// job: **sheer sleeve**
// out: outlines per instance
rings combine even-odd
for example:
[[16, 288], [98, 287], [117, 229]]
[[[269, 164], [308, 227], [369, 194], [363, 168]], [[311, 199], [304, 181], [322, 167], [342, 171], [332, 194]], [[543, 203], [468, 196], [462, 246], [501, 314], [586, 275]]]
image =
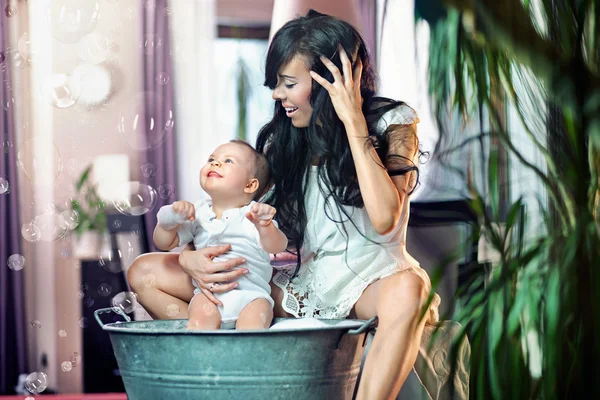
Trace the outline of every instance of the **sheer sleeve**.
[[415, 111], [407, 105], [402, 105], [385, 113], [381, 118], [379, 124], [380, 129], [385, 131], [389, 141], [389, 148], [387, 157], [385, 163], [388, 173], [391, 177], [398, 176], [406, 176], [408, 181], [407, 191], [410, 193], [414, 190], [418, 179], [418, 171], [417, 162], [419, 146], [416, 124], [420, 121]]

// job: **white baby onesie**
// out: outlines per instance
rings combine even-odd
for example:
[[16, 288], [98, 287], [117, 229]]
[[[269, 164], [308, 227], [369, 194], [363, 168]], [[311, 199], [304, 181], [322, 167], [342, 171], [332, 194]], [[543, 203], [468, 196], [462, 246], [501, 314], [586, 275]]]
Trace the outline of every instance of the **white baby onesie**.
[[[242, 309], [255, 299], [262, 298], [267, 299], [273, 307], [274, 303], [270, 295], [270, 288], [269, 284], [272, 274], [269, 255], [264, 249], [260, 241], [260, 237], [254, 224], [245, 217], [254, 201], [244, 207], [227, 210], [223, 213], [221, 219], [217, 219], [212, 209], [212, 200], [201, 200], [195, 204], [196, 214], [194, 221], [185, 221], [178, 230], [179, 240], [179, 247], [193, 241], [196, 249], [228, 244], [232, 245], [230, 251], [223, 255], [215, 257], [214, 261], [223, 261], [234, 258], [243, 257], [248, 261], [237, 268], [246, 268], [250, 271], [236, 280], [239, 285], [236, 289], [223, 293], [214, 293], [216, 297], [222, 302], [224, 306], [218, 306], [222, 319], [222, 329], [233, 328]], [[194, 280], [195, 294], [201, 291]]]

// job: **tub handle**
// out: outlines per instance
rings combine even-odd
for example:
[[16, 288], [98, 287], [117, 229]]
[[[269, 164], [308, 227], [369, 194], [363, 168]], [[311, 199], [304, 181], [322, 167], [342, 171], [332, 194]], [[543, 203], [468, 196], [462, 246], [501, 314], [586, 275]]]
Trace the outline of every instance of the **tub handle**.
[[130, 322], [131, 318], [123, 312], [123, 310], [119, 308], [114, 308], [110, 307], [112, 308], [104, 308], [98, 309], [94, 312], [94, 316], [97, 321], [102, 328], [104, 328], [104, 324], [101, 319], [99, 315], [102, 314], [106, 313], [115, 312], [121, 315], [126, 321], [126, 322]]
[[[350, 330], [341, 335], [336, 347], [336, 350], [340, 348], [343, 339], [346, 334], [354, 335], [361, 334], [367, 332], [367, 333], [375, 329], [377, 324], [378, 318], [376, 316], [364, 322], [359, 328]], [[364, 338], [362, 345], [364, 347], [367, 341], [369, 335], [367, 334]]]
[[366, 331], [370, 331], [376, 327], [378, 318], [376, 316], [364, 322], [363, 325], [356, 329], [352, 329], [347, 332], [349, 334], [360, 334]]

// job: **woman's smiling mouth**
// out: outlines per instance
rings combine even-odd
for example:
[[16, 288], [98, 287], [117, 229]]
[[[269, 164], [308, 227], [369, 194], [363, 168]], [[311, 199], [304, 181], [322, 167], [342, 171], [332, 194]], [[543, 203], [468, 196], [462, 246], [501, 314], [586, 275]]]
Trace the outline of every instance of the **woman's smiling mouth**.
[[299, 109], [296, 107], [284, 107], [284, 109], [286, 110], [286, 114], [289, 118], [290, 117]]

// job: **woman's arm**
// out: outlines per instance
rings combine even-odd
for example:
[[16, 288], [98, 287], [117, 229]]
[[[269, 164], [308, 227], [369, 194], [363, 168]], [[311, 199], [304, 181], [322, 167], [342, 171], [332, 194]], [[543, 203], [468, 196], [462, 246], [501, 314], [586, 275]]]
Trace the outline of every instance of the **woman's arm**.
[[[328, 91], [337, 114], [345, 127], [357, 174], [359, 186], [368, 215], [373, 226], [377, 233], [382, 234], [389, 233], [397, 225], [406, 196], [406, 185], [402, 176], [392, 179], [388, 174], [387, 169], [381, 167], [386, 164], [380, 159], [369, 139], [367, 124], [361, 109], [362, 103], [360, 92], [360, 81], [362, 70], [362, 65], [359, 60], [354, 71], [344, 50], [340, 46], [340, 56], [343, 69], [343, 76], [333, 62], [324, 57], [320, 58], [334, 76], [334, 82], [330, 83], [312, 70], [310, 75]], [[390, 154], [398, 154], [412, 160], [413, 155], [410, 149], [390, 145]]]
[[363, 122], [356, 122], [345, 125], [347, 130], [349, 142], [356, 170], [360, 190], [368, 216], [376, 232], [382, 235], [391, 232], [399, 221], [403, 203], [405, 199], [405, 191], [400, 191], [395, 182], [389, 175], [386, 169], [382, 168], [384, 164], [369, 140], [364, 116], [361, 115]]

